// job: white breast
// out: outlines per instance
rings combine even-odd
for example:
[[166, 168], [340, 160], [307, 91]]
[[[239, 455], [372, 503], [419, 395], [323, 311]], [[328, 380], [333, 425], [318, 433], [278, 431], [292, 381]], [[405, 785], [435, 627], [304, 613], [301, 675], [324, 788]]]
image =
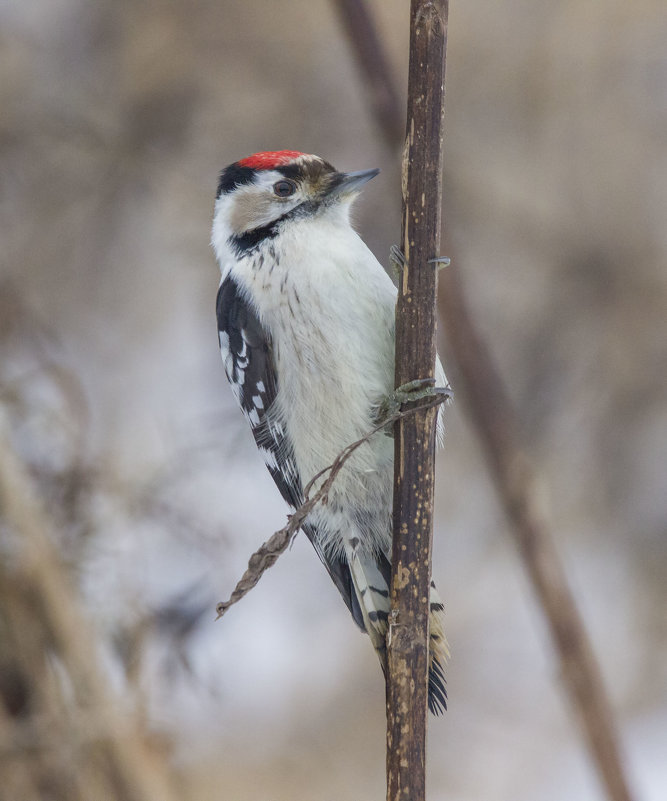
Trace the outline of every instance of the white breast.
[[[264, 245], [260, 254], [236, 264], [235, 273], [247, 286], [259, 307], [260, 319], [272, 337], [276, 357], [279, 391], [277, 405], [293, 448], [295, 460], [304, 486], [315, 474], [332, 463], [343, 448], [362, 437], [376, 422], [374, 414], [385, 396], [394, 388], [394, 319], [396, 290], [385, 271], [350, 226], [319, 220], [306, 219]], [[343, 506], [352, 501], [390, 509], [393, 440], [379, 432], [370, 444], [360, 447], [337, 478], [330, 500]]]

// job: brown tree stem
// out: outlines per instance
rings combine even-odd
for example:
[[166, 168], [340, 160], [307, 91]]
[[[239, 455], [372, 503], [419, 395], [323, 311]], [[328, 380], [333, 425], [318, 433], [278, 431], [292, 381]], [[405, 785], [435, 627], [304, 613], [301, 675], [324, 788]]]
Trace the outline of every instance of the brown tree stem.
[[[387, 801], [422, 801], [425, 797], [425, 762], [428, 686], [428, 653], [434, 478], [436, 409], [429, 409], [395, 423], [393, 539], [391, 598], [392, 609], [388, 639], [387, 712]], [[402, 244], [405, 260], [399, 287], [396, 320], [396, 386], [435, 375], [437, 266], [428, 261], [438, 256], [441, 222], [443, 118], [444, 112], [444, 82], [448, 2], [434, 2], [412, 0], [410, 18], [410, 52], [406, 135], [402, 177], [403, 197]]]
[[[595, 656], [554, 544], [549, 522], [539, 509], [537, 487], [539, 478], [522, 449], [514, 411], [487, 344], [479, 334], [471, 317], [455, 261], [443, 274], [438, 291], [439, 310], [448, 342], [448, 355], [463, 402], [485, 454], [498, 495], [510, 522], [510, 529], [547, 621], [560, 662], [562, 676], [572, 709], [580, 722], [593, 760], [611, 801], [628, 801], [632, 798], [622, 762], [615, 721]], [[352, 5], [356, 16], [349, 15], [346, 30], [354, 47], [360, 49], [359, 37], [350, 35], [352, 20], [362, 15], [373, 25], [364, 0], [349, 0], [337, 4], [342, 14]], [[379, 125], [383, 126], [385, 141], [395, 145], [401, 122], [400, 110], [389, 124], [384, 123], [386, 115], [372, 107]], [[357, 59], [370, 90], [379, 81], [389, 85], [394, 78], [388, 69], [382, 78], [370, 74], [366, 59], [359, 54]], [[375, 60], [375, 68], [388, 62], [377, 33], [372, 39], [381, 56]], [[448, 248], [444, 255], [452, 255]]]

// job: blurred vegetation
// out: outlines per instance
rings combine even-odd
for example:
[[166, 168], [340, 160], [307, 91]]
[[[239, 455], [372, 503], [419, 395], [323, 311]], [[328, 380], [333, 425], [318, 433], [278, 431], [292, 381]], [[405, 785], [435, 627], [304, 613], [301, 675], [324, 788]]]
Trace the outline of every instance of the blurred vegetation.
[[[399, 234], [399, 154], [385, 144], [367, 107], [368, 99], [331, 3], [273, 2], [32, 0], [0, 7], [0, 240], [0, 399], [3, 424], [0, 589], [0, 799], [47, 799], [354, 799], [384, 796], [384, 713], [382, 680], [369, 644], [359, 637], [307, 543], [300, 542], [225, 621], [214, 626], [214, 606], [241, 572], [249, 553], [284, 522], [284, 510], [239, 418], [219, 364], [213, 308], [218, 272], [207, 244], [217, 173], [225, 164], [259, 149], [294, 148], [320, 154], [342, 169], [383, 168], [357, 205], [358, 228], [382, 261]], [[545, 494], [566, 565], [605, 670], [638, 784], [647, 800], [662, 798], [667, 724], [667, 437], [665, 309], [667, 305], [667, 22], [659, 0], [500, 4], [480, 0], [451, 6], [448, 52], [445, 187], [449, 240], [475, 314], [505, 375], [530, 450], [546, 479]], [[430, 797], [496, 801], [601, 797], [561, 698], [548, 643], [466, 422], [455, 404], [439, 472], [434, 573], [447, 603], [452, 660], [448, 674], [450, 711], [430, 728]], [[407, 63], [407, 10], [398, 0], [371, 3], [403, 90]]]

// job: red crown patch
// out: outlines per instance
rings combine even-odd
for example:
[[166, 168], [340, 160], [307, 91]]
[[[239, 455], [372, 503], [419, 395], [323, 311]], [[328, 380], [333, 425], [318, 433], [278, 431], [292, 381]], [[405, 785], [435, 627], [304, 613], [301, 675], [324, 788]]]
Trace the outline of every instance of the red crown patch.
[[239, 166], [246, 167], [253, 169], [271, 169], [285, 164], [306, 154], [297, 151], [284, 150], [282, 151], [270, 151], [260, 152], [242, 159], [237, 162]]

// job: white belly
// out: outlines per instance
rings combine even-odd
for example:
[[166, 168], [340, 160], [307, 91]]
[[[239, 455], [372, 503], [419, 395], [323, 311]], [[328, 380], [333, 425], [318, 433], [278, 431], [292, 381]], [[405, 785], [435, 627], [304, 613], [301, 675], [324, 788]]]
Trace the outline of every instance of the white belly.
[[[275, 243], [277, 256], [268, 284], [265, 270], [248, 271], [245, 279], [253, 284], [253, 296], [260, 298], [260, 319], [272, 335], [278, 378], [277, 412], [288, 435], [303, 488], [318, 472], [331, 465], [340, 452], [375, 427], [378, 407], [394, 386], [394, 322], [396, 290], [380, 264], [352, 230], [337, 228], [322, 247], [302, 232], [293, 242], [285, 236]], [[393, 463], [393, 440], [381, 431], [352, 455], [337, 477], [330, 493], [326, 518], [347, 535], [363, 516], [373, 542], [380, 538], [384, 547], [390, 539], [390, 523]], [[339, 548], [341, 532], [331, 531], [322, 535], [331, 540], [323, 546]]]

